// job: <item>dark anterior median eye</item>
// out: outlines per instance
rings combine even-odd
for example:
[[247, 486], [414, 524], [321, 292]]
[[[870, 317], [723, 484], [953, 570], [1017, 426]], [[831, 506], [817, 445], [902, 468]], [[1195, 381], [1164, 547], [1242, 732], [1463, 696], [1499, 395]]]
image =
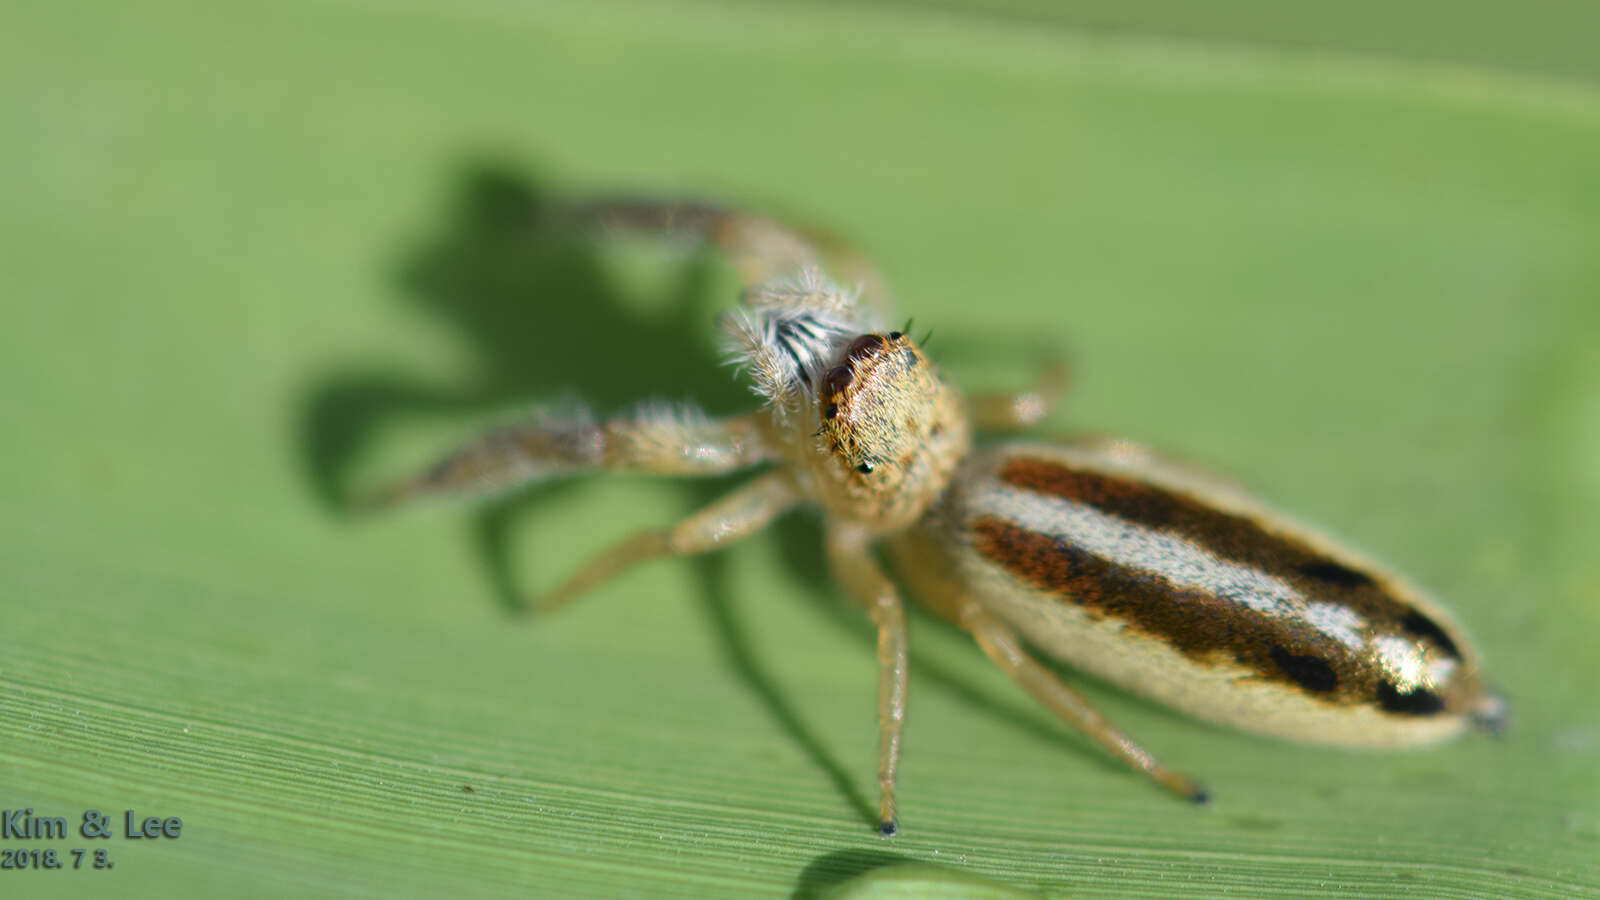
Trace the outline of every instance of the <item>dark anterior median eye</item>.
[[825, 395], [830, 396], [840, 393], [849, 385], [853, 377], [851, 370], [848, 366], [838, 366], [825, 373], [822, 386]]
[[846, 353], [846, 360], [859, 360], [869, 355], [884, 343], [882, 338], [874, 334], [866, 334], [855, 339], [849, 347]]

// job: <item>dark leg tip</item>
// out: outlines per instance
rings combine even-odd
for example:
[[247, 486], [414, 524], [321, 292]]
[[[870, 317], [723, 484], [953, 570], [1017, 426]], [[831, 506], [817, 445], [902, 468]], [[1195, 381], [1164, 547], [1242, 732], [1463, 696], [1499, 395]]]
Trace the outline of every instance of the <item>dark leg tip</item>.
[[1211, 800], [1211, 793], [1204, 788], [1196, 786], [1190, 798], [1193, 803], [1198, 806], [1205, 806], [1210, 804]]
[[897, 834], [898, 830], [898, 824], [897, 819], [891, 819], [889, 820], [880, 822], [878, 828], [882, 836], [891, 837]]

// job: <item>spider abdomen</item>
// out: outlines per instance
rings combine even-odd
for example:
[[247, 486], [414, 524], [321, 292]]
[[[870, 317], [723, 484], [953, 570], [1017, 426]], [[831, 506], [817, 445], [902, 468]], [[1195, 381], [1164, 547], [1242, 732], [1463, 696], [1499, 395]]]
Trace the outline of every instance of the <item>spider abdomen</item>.
[[1121, 442], [1095, 445], [1012, 444], [972, 454], [938, 507], [898, 547], [904, 573], [946, 614], [959, 619], [961, 603], [975, 603], [1005, 620], [1035, 645], [1075, 667], [1202, 718], [1295, 740], [1348, 745], [1394, 746], [1427, 743], [1449, 737], [1475, 720], [1491, 727], [1501, 714], [1501, 701], [1483, 690], [1476, 653], [1447, 614], [1420, 590], [1335, 542], [1251, 500], [1239, 491], [1154, 459], [1147, 452]]

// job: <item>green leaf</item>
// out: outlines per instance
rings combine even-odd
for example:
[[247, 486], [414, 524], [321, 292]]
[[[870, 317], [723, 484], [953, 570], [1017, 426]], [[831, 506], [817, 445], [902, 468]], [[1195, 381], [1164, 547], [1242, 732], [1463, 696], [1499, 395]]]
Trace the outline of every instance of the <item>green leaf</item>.
[[[877, 10], [645, 4], [205, 4], [158, 0], [135, 6], [16, 5], [0, 20], [0, 197], [0, 385], [0, 808], [67, 819], [66, 839], [0, 839], [0, 848], [58, 849], [68, 869], [0, 873], [29, 894], [201, 895], [906, 896], [922, 878], [977, 896], [1572, 896], [1600, 890], [1600, 712], [1595, 703], [1600, 482], [1600, 99], [1592, 90], [1423, 67], [1075, 36], [1019, 25]], [[642, 397], [699, 398], [717, 412], [753, 402], [719, 362], [713, 316], [735, 296], [730, 274], [704, 258], [536, 241], [521, 228], [523, 210], [548, 194], [620, 189], [715, 196], [789, 212], [861, 239], [956, 379], [993, 387], [1027, 378], [1017, 347], [1059, 340], [1074, 357], [1075, 391], [1051, 429], [1126, 433], [1234, 476], [1436, 588], [1475, 635], [1517, 715], [1509, 735], [1416, 752], [1364, 754], [1279, 744], [1199, 724], [1097, 684], [1084, 689], [1145, 745], [1213, 788], [1214, 809], [1184, 807], [1103, 758], [1035, 706], [950, 627], [916, 616], [898, 838], [880, 839], [867, 821], [876, 790], [873, 633], [825, 575], [815, 518], [801, 515], [713, 558], [651, 564], [548, 620], [518, 621], [509, 608], [629, 530], [670, 521], [736, 484], [581, 478], [494, 502], [356, 522], [341, 512], [346, 493], [419, 464], [496, 418], [579, 392], [604, 411]], [[85, 811], [182, 818], [178, 839], [83, 839], [76, 830]], [[115, 869], [71, 869], [71, 848], [105, 849]]]

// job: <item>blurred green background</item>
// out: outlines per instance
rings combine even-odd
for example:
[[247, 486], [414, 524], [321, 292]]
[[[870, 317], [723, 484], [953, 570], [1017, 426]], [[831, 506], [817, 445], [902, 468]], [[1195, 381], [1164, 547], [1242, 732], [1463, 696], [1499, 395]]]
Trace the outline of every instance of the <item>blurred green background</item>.
[[[1447, 5], [908, 3], [198, 3], [8, 5], [0, 15], [0, 734], [0, 807], [77, 819], [85, 809], [183, 817], [178, 841], [0, 840], [2, 848], [106, 848], [114, 870], [0, 871], [4, 895], [649, 896], [1000, 895], [1095, 896], [1582, 896], [1600, 892], [1600, 712], [1596, 703], [1600, 523], [1600, 99], [1593, 4]], [[580, 392], [604, 411], [641, 397], [696, 398], [720, 412], [751, 402], [718, 361], [712, 318], [736, 287], [714, 260], [539, 241], [523, 225], [549, 196], [620, 188], [721, 197], [799, 216], [854, 237], [884, 265], [907, 312], [936, 331], [931, 353], [965, 384], [1020, 384], [1019, 341], [1059, 340], [1078, 370], [1070, 403], [1046, 429], [1124, 433], [1201, 461], [1380, 555], [1440, 592], [1474, 634], [1517, 709], [1512, 733], [1415, 753], [1365, 754], [1283, 745], [1202, 725], [1097, 684], [1084, 689], [1156, 753], [1211, 785], [1215, 808], [1187, 809], [1103, 759], [1025, 698], [957, 632], [915, 617], [900, 838], [873, 834], [875, 667], [870, 626], [828, 581], [808, 515], [710, 559], [652, 564], [547, 621], [515, 622], [516, 600], [630, 529], [670, 521], [739, 481], [686, 485], [641, 478], [575, 479], [479, 507], [440, 506], [361, 523], [340, 512], [349, 490], [410, 469], [490, 421]]]

